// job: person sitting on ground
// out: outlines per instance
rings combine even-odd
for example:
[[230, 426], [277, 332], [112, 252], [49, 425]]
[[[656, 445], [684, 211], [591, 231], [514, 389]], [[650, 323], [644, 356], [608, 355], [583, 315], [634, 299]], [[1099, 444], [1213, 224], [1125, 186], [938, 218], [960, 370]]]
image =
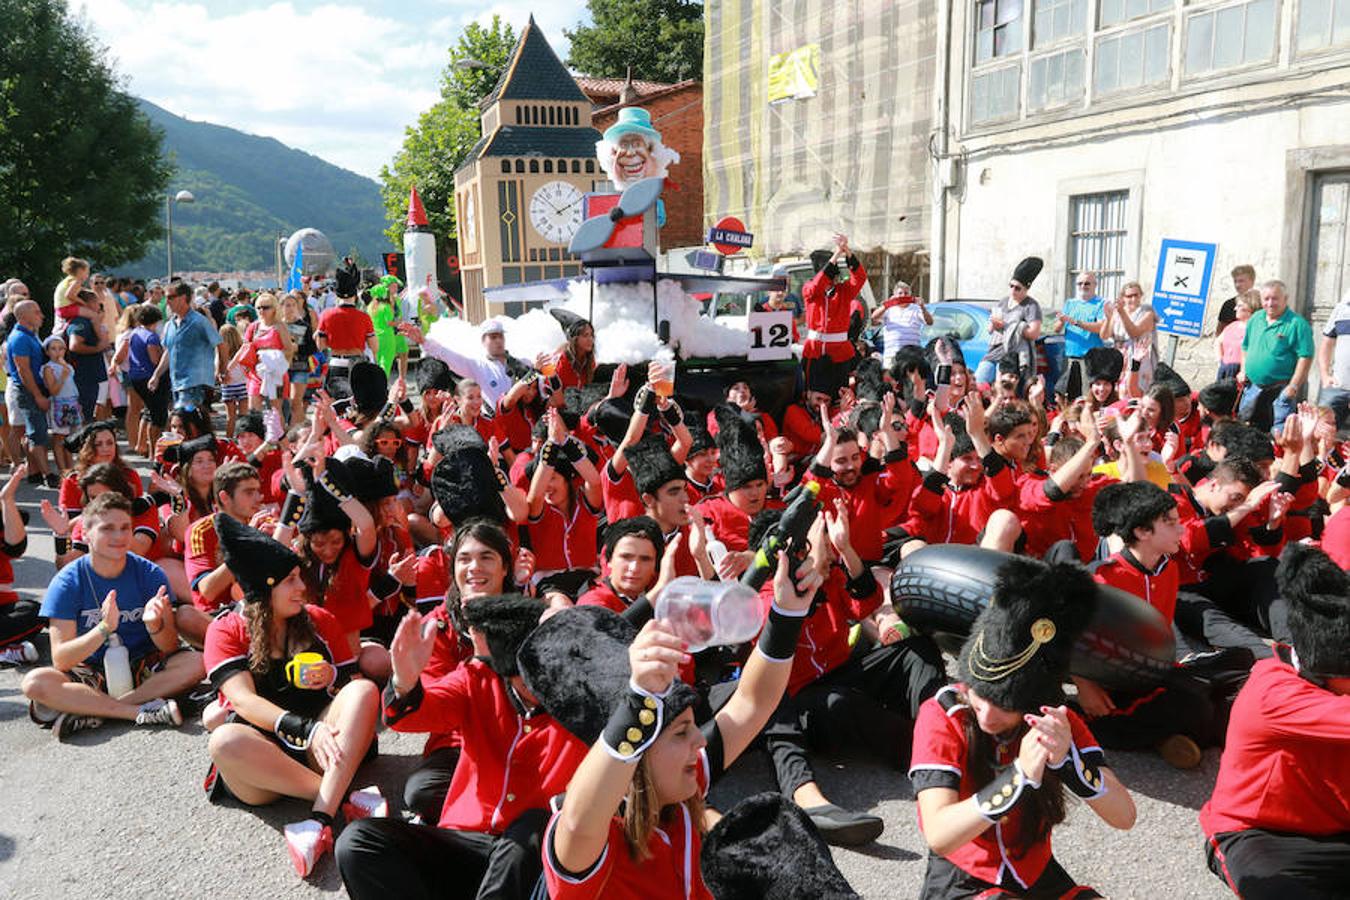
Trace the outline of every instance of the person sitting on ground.
[[[21, 685], [32, 717], [62, 740], [82, 730], [99, 727], [107, 718], [122, 719], [144, 726], [181, 725], [182, 716], [173, 698], [201, 681], [204, 673], [201, 653], [181, 648], [167, 581], [160, 567], [128, 551], [132, 532], [132, 501], [111, 491], [92, 500], [82, 513], [89, 553], [59, 571], [47, 589], [40, 613], [49, 620], [53, 665], [28, 672]], [[127, 650], [133, 686], [129, 693], [110, 697], [102, 665], [108, 645], [114, 640]]]
[[[163, 554], [160, 539], [160, 523], [158, 507], [151, 498], [137, 496], [122, 469], [108, 463], [100, 463], [90, 467], [80, 478], [78, 485], [81, 497], [78, 505], [80, 510], [101, 493], [112, 492], [133, 499], [133, 532], [130, 545], [131, 552], [158, 564]], [[39, 511], [53, 533], [56, 566], [58, 570], [90, 551], [85, 539], [82, 518], [78, 513], [73, 517], [64, 510], [60, 510], [44, 499]], [[173, 580], [166, 569], [165, 573], [173, 587]]]
[[1230, 714], [1226, 743], [1213, 793], [1200, 812], [1199, 821], [1206, 837], [1205, 852], [1208, 866], [1237, 896], [1259, 900], [1343, 896], [1350, 855], [1350, 757], [1345, 750], [1350, 737], [1350, 576], [1319, 550], [1294, 543], [1284, 551], [1277, 571], [1281, 593], [1288, 603], [1292, 646], [1280, 646], [1276, 657], [1256, 663]]
[[1052, 855], [1051, 832], [1066, 819], [1065, 789], [1080, 797], [1108, 826], [1127, 831], [1137, 816], [1132, 797], [1111, 768], [1087, 724], [1065, 703], [1064, 688], [1072, 645], [1092, 617], [1097, 591], [1082, 567], [1018, 558], [1002, 566], [988, 607], [979, 615], [959, 657], [959, 680], [924, 703], [915, 726], [910, 778], [915, 788], [920, 828], [930, 850], [921, 894], [923, 898], [992, 897], [1101, 897], [1093, 889], [1077, 885]]
[[306, 878], [333, 843], [333, 830], [340, 803], [348, 821], [385, 811], [379, 792], [360, 791], [342, 804], [357, 769], [372, 749], [379, 708], [378, 687], [367, 679], [354, 679], [356, 665], [340, 625], [329, 612], [306, 602], [308, 590], [301, 576], [301, 559], [288, 548], [226, 514], [216, 514], [215, 529], [227, 567], [234, 572], [244, 599], [212, 622], [207, 635], [205, 658], [210, 680], [228, 717], [211, 731], [209, 749], [212, 763], [204, 786], [213, 802], [230, 795], [249, 806], [261, 806], [287, 796], [313, 802], [309, 818], [283, 828], [288, 852], [297, 874]]
[[27, 473], [26, 465], [20, 462], [0, 490], [0, 583], [6, 585], [0, 592], [0, 667], [33, 663], [39, 659], [39, 652], [30, 639], [44, 628], [37, 602], [20, 596], [13, 588], [14, 576], [11, 559], [23, 558], [27, 548], [26, 514], [20, 511], [17, 504], [17, 492]]
[[136, 497], [142, 493], [142, 480], [140, 474], [121, 459], [115, 420], [108, 419], [88, 423], [65, 439], [66, 448], [75, 455], [74, 467], [63, 478], [58, 494], [57, 506], [64, 512], [75, 516], [81, 508], [86, 498], [79, 481], [91, 467], [100, 464], [111, 464], [121, 471], [131, 491], [127, 496]]
[[[180, 626], [189, 642], [199, 645], [203, 642], [212, 618], [224, 607], [230, 605], [237, 599], [232, 590], [237, 584], [235, 574], [225, 565], [216, 528], [217, 515], [206, 515], [189, 525], [183, 564], [190, 586], [192, 602], [191, 613], [186, 610], [179, 616]], [[211, 488], [218, 514], [227, 515], [242, 524], [249, 524], [262, 505], [261, 481], [257, 470], [245, 463], [232, 462], [218, 468], [214, 474]]]

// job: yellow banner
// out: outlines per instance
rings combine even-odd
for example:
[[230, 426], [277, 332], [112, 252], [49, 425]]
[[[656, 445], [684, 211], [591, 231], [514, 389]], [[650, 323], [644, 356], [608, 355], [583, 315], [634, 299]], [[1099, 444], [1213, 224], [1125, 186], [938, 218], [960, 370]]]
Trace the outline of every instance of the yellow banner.
[[770, 58], [768, 74], [768, 102], [775, 103], [794, 99], [798, 100], [814, 97], [818, 86], [820, 53], [818, 44], [812, 43], [800, 47], [792, 51], [775, 55]]

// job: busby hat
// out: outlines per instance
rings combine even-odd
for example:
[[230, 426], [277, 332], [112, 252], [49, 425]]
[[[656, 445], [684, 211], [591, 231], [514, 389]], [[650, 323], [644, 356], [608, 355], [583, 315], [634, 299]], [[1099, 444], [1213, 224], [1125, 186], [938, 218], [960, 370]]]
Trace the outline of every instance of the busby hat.
[[1041, 705], [1057, 705], [1063, 701], [1062, 684], [1068, 676], [1070, 653], [1075, 640], [1094, 616], [1097, 593], [1092, 577], [1083, 567], [1067, 563], [1047, 564], [1033, 558], [1013, 557], [999, 567], [991, 600], [976, 620], [959, 657], [959, 679], [982, 698], [1006, 710], [1038, 710]]
[[442, 361], [433, 357], [423, 356], [417, 363], [415, 381], [418, 391], [423, 394], [431, 390], [450, 391], [454, 389], [454, 379], [447, 365]]
[[724, 445], [719, 458], [726, 490], [734, 490], [754, 481], [767, 481], [768, 475], [763, 453], [758, 444], [750, 446], [735, 440]]
[[380, 365], [361, 359], [351, 367], [349, 377], [353, 405], [357, 412], [369, 415], [376, 415], [382, 410], [388, 399], [388, 376]]
[[1229, 417], [1234, 415], [1238, 403], [1239, 393], [1238, 383], [1232, 379], [1224, 379], [1205, 386], [1198, 393], [1198, 401], [1214, 416]]
[[[628, 694], [631, 675], [627, 649], [637, 635], [636, 627], [616, 613], [601, 606], [579, 606], [564, 609], [537, 626], [521, 645], [517, 653], [518, 670], [530, 692], [559, 724], [586, 744], [593, 744], [602, 732], [620, 700]], [[677, 680], [662, 699], [663, 727], [696, 702], [694, 689]]]
[[[307, 535], [330, 530], [347, 531], [351, 525], [350, 519], [342, 509], [338, 500], [322, 486], [312, 483], [306, 492], [303, 512], [296, 526], [298, 532]], [[325, 467], [329, 478], [335, 483], [345, 488], [353, 484], [343, 460], [331, 457], [326, 460]]]
[[266, 441], [267, 433], [266, 424], [262, 412], [257, 410], [246, 413], [238, 418], [236, 430], [236, 434], [251, 433]]
[[1168, 365], [1159, 361], [1154, 368], [1153, 384], [1167, 387], [1175, 397], [1190, 396], [1191, 388], [1184, 378]]
[[716, 427], [715, 438], [719, 448], [731, 442], [738, 442], [744, 444], [759, 444], [759, 438], [756, 426], [757, 417], [730, 403], [720, 403], [713, 407], [713, 423]]
[[360, 456], [352, 456], [344, 462], [351, 480], [354, 496], [363, 502], [371, 503], [389, 497], [397, 496], [399, 490], [396, 471], [392, 461], [383, 456], [378, 456], [373, 461]]
[[473, 598], [462, 605], [465, 623], [484, 634], [489, 650], [488, 663], [495, 672], [505, 678], [519, 674], [516, 658], [517, 651], [528, 635], [534, 630], [547, 606], [542, 600], [517, 594]]
[[1114, 348], [1104, 347], [1093, 347], [1085, 353], [1084, 358], [1085, 380], [1090, 384], [1097, 381], [1118, 382], [1124, 369], [1124, 358], [1122, 352]]
[[718, 445], [707, 429], [699, 425], [690, 425], [688, 429], [691, 437], [691, 442], [688, 452], [689, 457], [707, 451], [717, 449]]
[[[608, 384], [594, 383], [578, 387], [569, 387], [564, 389], [564, 402], [560, 412], [568, 429], [575, 430], [582, 419], [607, 400]], [[607, 408], [607, 416], [616, 410], [623, 415], [623, 426], [617, 426], [617, 419], [606, 419], [606, 428], [611, 430], [615, 427], [620, 427], [615, 443], [622, 439], [632, 412], [631, 401], [625, 398], [612, 401], [615, 405]], [[601, 426], [591, 417], [592, 426]]]
[[294, 551], [260, 531], [238, 521], [224, 512], [214, 515], [214, 524], [224, 562], [238, 584], [247, 602], [264, 602], [270, 599], [270, 591], [301, 564], [301, 559]]
[[1071, 401], [1083, 397], [1083, 367], [1071, 362], [1060, 375], [1054, 386], [1054, 390], [1057, 395], [1066, 397]]
[[65, 438], [64, 443], [66, 450], [72, 453], [77, 453], [83, 446], [90, 439], [99, 431], [108, 431], [115, 435], [117, 426], [116, 420], [111, 419], [88, 422]]
[[432, 493], [445, 516], [455, 527], [472, 518], [485, 518], [499, 524], [506, 522], [505, 508], [500, 494], [498, 478], [482, 439], [471, 426], [457, 425], [443, 430], [433, 437], [436, 449], [445, 457], [433, 469], [431, 481]]
[[164, 454], [165, 460], [172, 464], [187, 464], [197, 453], [207, 451], [215, 453], [217, 449], [217, 443], [215, 437], [210, 434], [204, 434], [197, 437], [166, 448]]
[[1029, 288], [1041, 271], [1044, 264], [1042, 258], [1031, 256], [1025, 258], [1018, 263], [1013, 272], [1012, 279]]
[[548, 310], [549, 314], [558, 322], [567, 338], [573, 338], [591, 324], [588, 320], [561, 307], [553, 307]]
[[683, 467], [676, 462], [662, 438], [655, 435], [650, 435], [628, 450], [626, 457], [639, 494], [655, 494], [664, 485], [672, 481], [684, 482], [686, 477]]
[[833, 255], [831, 251], [819, 249], [810, 252], [809, 256], [814, 272], [818, 273], [824, 269]]
[[1323, 551], [1300, 543], [1290, 543], [1282, 553], [1275, 575], [1280, 594], [1287, 602], [1289, 628], [1300, 669], [1311, 675], [1326, 677], [1350, 677], [1350, 576]]
[[705, 884], [716, 900], [757, 900], [768, 897], [778, 900], [850, 900], [858, 897], [836, 866], [825, 842], [804, 811], [780, 792], [763, 792], [738, 802], [709, 832], [703, 841], [700, 864]]
[[[602, 436], [613, 445], [621, 443], [627, 431], [632, 415], [632, 403], [624, 398], [606, 399], [592, 407], [584, 413], [597, 435]], [[568, 399], [582, 399], [579, 394], [572, 394]], [[566, 423], [566, 411], [564, 414]]]

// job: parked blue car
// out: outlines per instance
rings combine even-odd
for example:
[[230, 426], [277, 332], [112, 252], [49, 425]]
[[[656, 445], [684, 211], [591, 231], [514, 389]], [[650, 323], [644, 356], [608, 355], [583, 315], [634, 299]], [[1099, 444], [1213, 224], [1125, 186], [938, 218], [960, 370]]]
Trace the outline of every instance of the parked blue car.
[[[965, 300], [959, 299], [931, 304], [928, 308], [934, 319], [933, 325], [923, 327], [922, 336], [925, 346], [934, 338], [944, 336], [957, 340], [968, 368], [973, 372], [988, 351], [990, 340], [989, 323], [994, 300]], [[1061, 335], [1049, 335], [1037, 340], [1037, 371], [1046, 377], [1047, 388], [1051, 391], [1064, 364], [1063, 339]]]

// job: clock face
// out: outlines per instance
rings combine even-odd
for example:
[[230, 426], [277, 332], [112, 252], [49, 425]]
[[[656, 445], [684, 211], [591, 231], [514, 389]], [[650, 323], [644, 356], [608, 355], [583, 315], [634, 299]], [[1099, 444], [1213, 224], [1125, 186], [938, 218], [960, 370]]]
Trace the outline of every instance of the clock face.
[[554, 243], [567, 243], [582, 222], [582, 192], [569, 182], [555, 180], [542, 185], [531, 197], [529, 211], [531, 224], [538, 233], [547, 240]]

